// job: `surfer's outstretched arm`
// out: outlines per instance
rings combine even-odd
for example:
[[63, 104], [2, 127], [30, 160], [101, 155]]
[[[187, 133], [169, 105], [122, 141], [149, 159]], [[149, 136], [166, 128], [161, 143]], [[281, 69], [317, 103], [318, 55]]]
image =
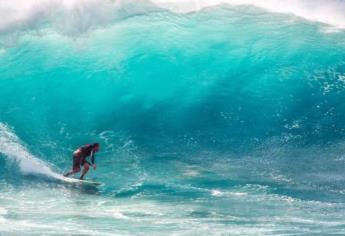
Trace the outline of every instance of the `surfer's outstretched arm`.
[[95, 158], [95, 154], [94, 156], [95, 152], [93, 150], [91, 153], [91, 163], [93, 164], [88, 163], [93, 166], [94, 170], [96, 169]]

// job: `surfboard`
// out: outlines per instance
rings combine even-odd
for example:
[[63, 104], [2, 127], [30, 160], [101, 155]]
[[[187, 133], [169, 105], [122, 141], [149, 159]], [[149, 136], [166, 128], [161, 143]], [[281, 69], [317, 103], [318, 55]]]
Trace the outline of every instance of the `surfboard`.
[[103, 185], [102, 184], [102, 183], [94, 181], [86, 180], [79, 180], [82, 185], [97, 186]]
[[78, 184], [88, 186], [98, 186], [103, 185], [101, 184], [103, 183], [89, 180], [82, 180], [73, 178], [65, 177], [62, 180], [65, 182], [73, 184]]

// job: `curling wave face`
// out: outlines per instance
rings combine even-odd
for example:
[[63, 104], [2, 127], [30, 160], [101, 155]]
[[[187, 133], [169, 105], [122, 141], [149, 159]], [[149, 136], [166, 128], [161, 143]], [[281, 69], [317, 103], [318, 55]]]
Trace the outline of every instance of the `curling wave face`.
[[[76, 133], [95, 128], [100, 133], [108, 130], [125, 132], [125, 136], [135, 137], [146, 146], [152, 144], [152, 138], [173, 145], [180, 145], [191, 137], [200, 145], [224, 146], [262, 142], [273, 137], [292, 140], [300, 144], [326, 143], [342, 139], [344, 132], [344, 107], [338, 102], [342, 99], [344, 86], [344, 52], [343, 31], [329, 33], [327, 26], [306, 22], [288, 15], [272, 14], [257, 8], [221, 6], [194, 14], [176, 14], [153, 8], [147, 13], [119, 19], [101, 28], [93, 28], [89, 21], [79, 24], [81, 31], [86, 24], [89, 32], [74, 39], [58, 31], [52, 20], [40, 26], [41, 30], [23, 35], [7, 34], [2, 37], [2, 49], [0, 54], [2, 95], [8, 99], [0, 101], [0, 108], [4, 111], [2, 121], [22, 132], [31, 126], [31, 140], [51, 141], [62, 140], [67, 136], [73, 140]], [[75, 1], [68, 4], [60, 0], [59, 5], [72, 11], [71, 19], [79, 20], [88, 19], [84, 10], [98, 14], [99, 9], [110, 9], [101, 4], [94, 11], [90, 1]], [[103, 2], [125, 10], [113, 2]], [[10, 95], [14, 91], [21, 93], [19, 97]], [[17, 120], [19, 113], [22, 119]]]

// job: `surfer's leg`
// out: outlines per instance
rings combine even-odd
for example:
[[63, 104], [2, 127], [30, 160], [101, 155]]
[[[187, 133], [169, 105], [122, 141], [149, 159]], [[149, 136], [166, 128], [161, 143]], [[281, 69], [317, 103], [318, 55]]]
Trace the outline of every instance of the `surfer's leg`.
[[76, 167], [78, 168], [75, 168], [71, 171], [67, 173], [64, 174], [65, 177], [67, 177], [73, 174], [80, 172], [80, 167]]
[[83, 179], [85, 174], [88, 172], [89, 168], [89, 165], [86, 161], [83, 166], [82, 176], [81, 174], [80, 179]]
[[63, 175], [66, 177], [68, 177], [68, 176], [76, 173], [80, 171], [80, 158], [76, 156], [73, 156], [73, 167], [72, 171], [69, 172]]

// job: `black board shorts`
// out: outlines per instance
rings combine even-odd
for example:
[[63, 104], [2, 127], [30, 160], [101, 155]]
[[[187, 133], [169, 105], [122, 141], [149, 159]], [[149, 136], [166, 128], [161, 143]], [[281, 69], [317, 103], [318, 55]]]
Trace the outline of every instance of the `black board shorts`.
[[81, 156], [73, 156], [73, 170], [79, 170], [81, 165], [82, 167], [86, 162], [85, 158]]

